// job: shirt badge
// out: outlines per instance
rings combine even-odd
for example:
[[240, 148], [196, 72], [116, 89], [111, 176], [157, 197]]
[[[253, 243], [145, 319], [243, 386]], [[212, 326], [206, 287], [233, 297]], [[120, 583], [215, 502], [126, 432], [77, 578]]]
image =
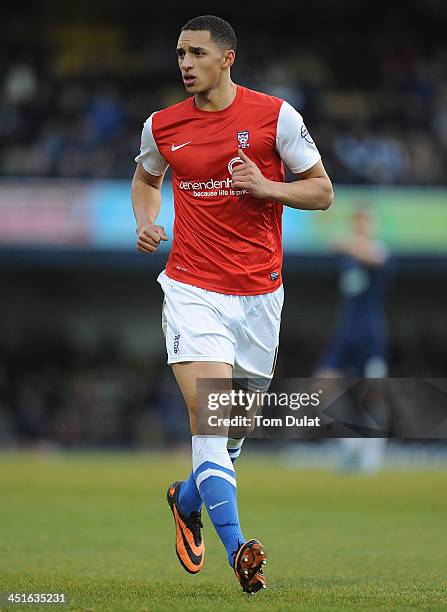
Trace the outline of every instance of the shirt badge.
[[239, 131], [238, 133], [237, 131], [237, 136], [238, 144], [241, 149], [245, 149], [249, 147], [249, 131]]

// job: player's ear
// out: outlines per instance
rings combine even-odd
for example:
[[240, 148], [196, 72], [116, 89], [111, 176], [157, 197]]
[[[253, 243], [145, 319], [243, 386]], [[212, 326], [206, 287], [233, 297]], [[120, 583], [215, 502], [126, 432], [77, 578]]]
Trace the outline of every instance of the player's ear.
[[223, 58], [222, 68], [227, 68], [231, 67], [234, 63], [235, 59], [235, 52], [232, 50], [225, 50]]

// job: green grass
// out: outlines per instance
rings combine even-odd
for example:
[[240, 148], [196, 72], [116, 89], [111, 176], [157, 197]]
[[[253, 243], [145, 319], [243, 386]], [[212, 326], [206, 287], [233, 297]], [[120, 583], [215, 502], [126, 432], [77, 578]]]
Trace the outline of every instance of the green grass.
[[[227, 564], [226, 555], [209, 522], [205, 519], [206, 564], [198, 576], [190, 576], [180, 568], [173, 549], [174, 535], [171, 516], [164, 498], [168, 482], [185, 476], [189, 467], [185, 457], [173, 455], [67, 454], [0, 454], [0, 592], [65, 592], [71, 602], [62, 609], [87, 610], [181, 610], [185, 611], [258, 610], [447, 610], [447, 473], [439, 471], [391, 472], [369, 478], [349, 477], [321, 471], [292, 472], [270, 458], [256, 458], [248, 453], [238, 463], [240, 514], [245, 535], [262, 539], [269, 553], [268, 571], [269, 589], [250, 599], [243, 595]], [[2, 609], [52, 610], [60, 606], [21, 605]]]

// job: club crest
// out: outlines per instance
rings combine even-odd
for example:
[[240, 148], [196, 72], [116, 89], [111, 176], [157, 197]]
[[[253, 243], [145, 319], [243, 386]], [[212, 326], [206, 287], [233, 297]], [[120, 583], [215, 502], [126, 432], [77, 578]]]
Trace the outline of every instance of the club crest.
[[237, 136], [238, 144], [241, 149], [245, 149], [249, 147], [249, 131], [239, 131], [238, 133], [237, 131]]

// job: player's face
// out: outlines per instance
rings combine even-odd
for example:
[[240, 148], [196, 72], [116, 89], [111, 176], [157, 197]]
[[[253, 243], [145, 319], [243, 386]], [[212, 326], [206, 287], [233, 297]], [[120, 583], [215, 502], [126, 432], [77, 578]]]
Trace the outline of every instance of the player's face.
[[187, 91], [191, 93], [202, 93], [210, 90], [218, 86], [223, 73], [223, 68], [228, 67], [228, 60], [227, 55], [234, 53], [231, 51], [224, 51], [214, 43], [211, 39], [209, 31], [181, 31], [177, 46], [177, 52], [179, 67], [181, 71], [183, 81]]

